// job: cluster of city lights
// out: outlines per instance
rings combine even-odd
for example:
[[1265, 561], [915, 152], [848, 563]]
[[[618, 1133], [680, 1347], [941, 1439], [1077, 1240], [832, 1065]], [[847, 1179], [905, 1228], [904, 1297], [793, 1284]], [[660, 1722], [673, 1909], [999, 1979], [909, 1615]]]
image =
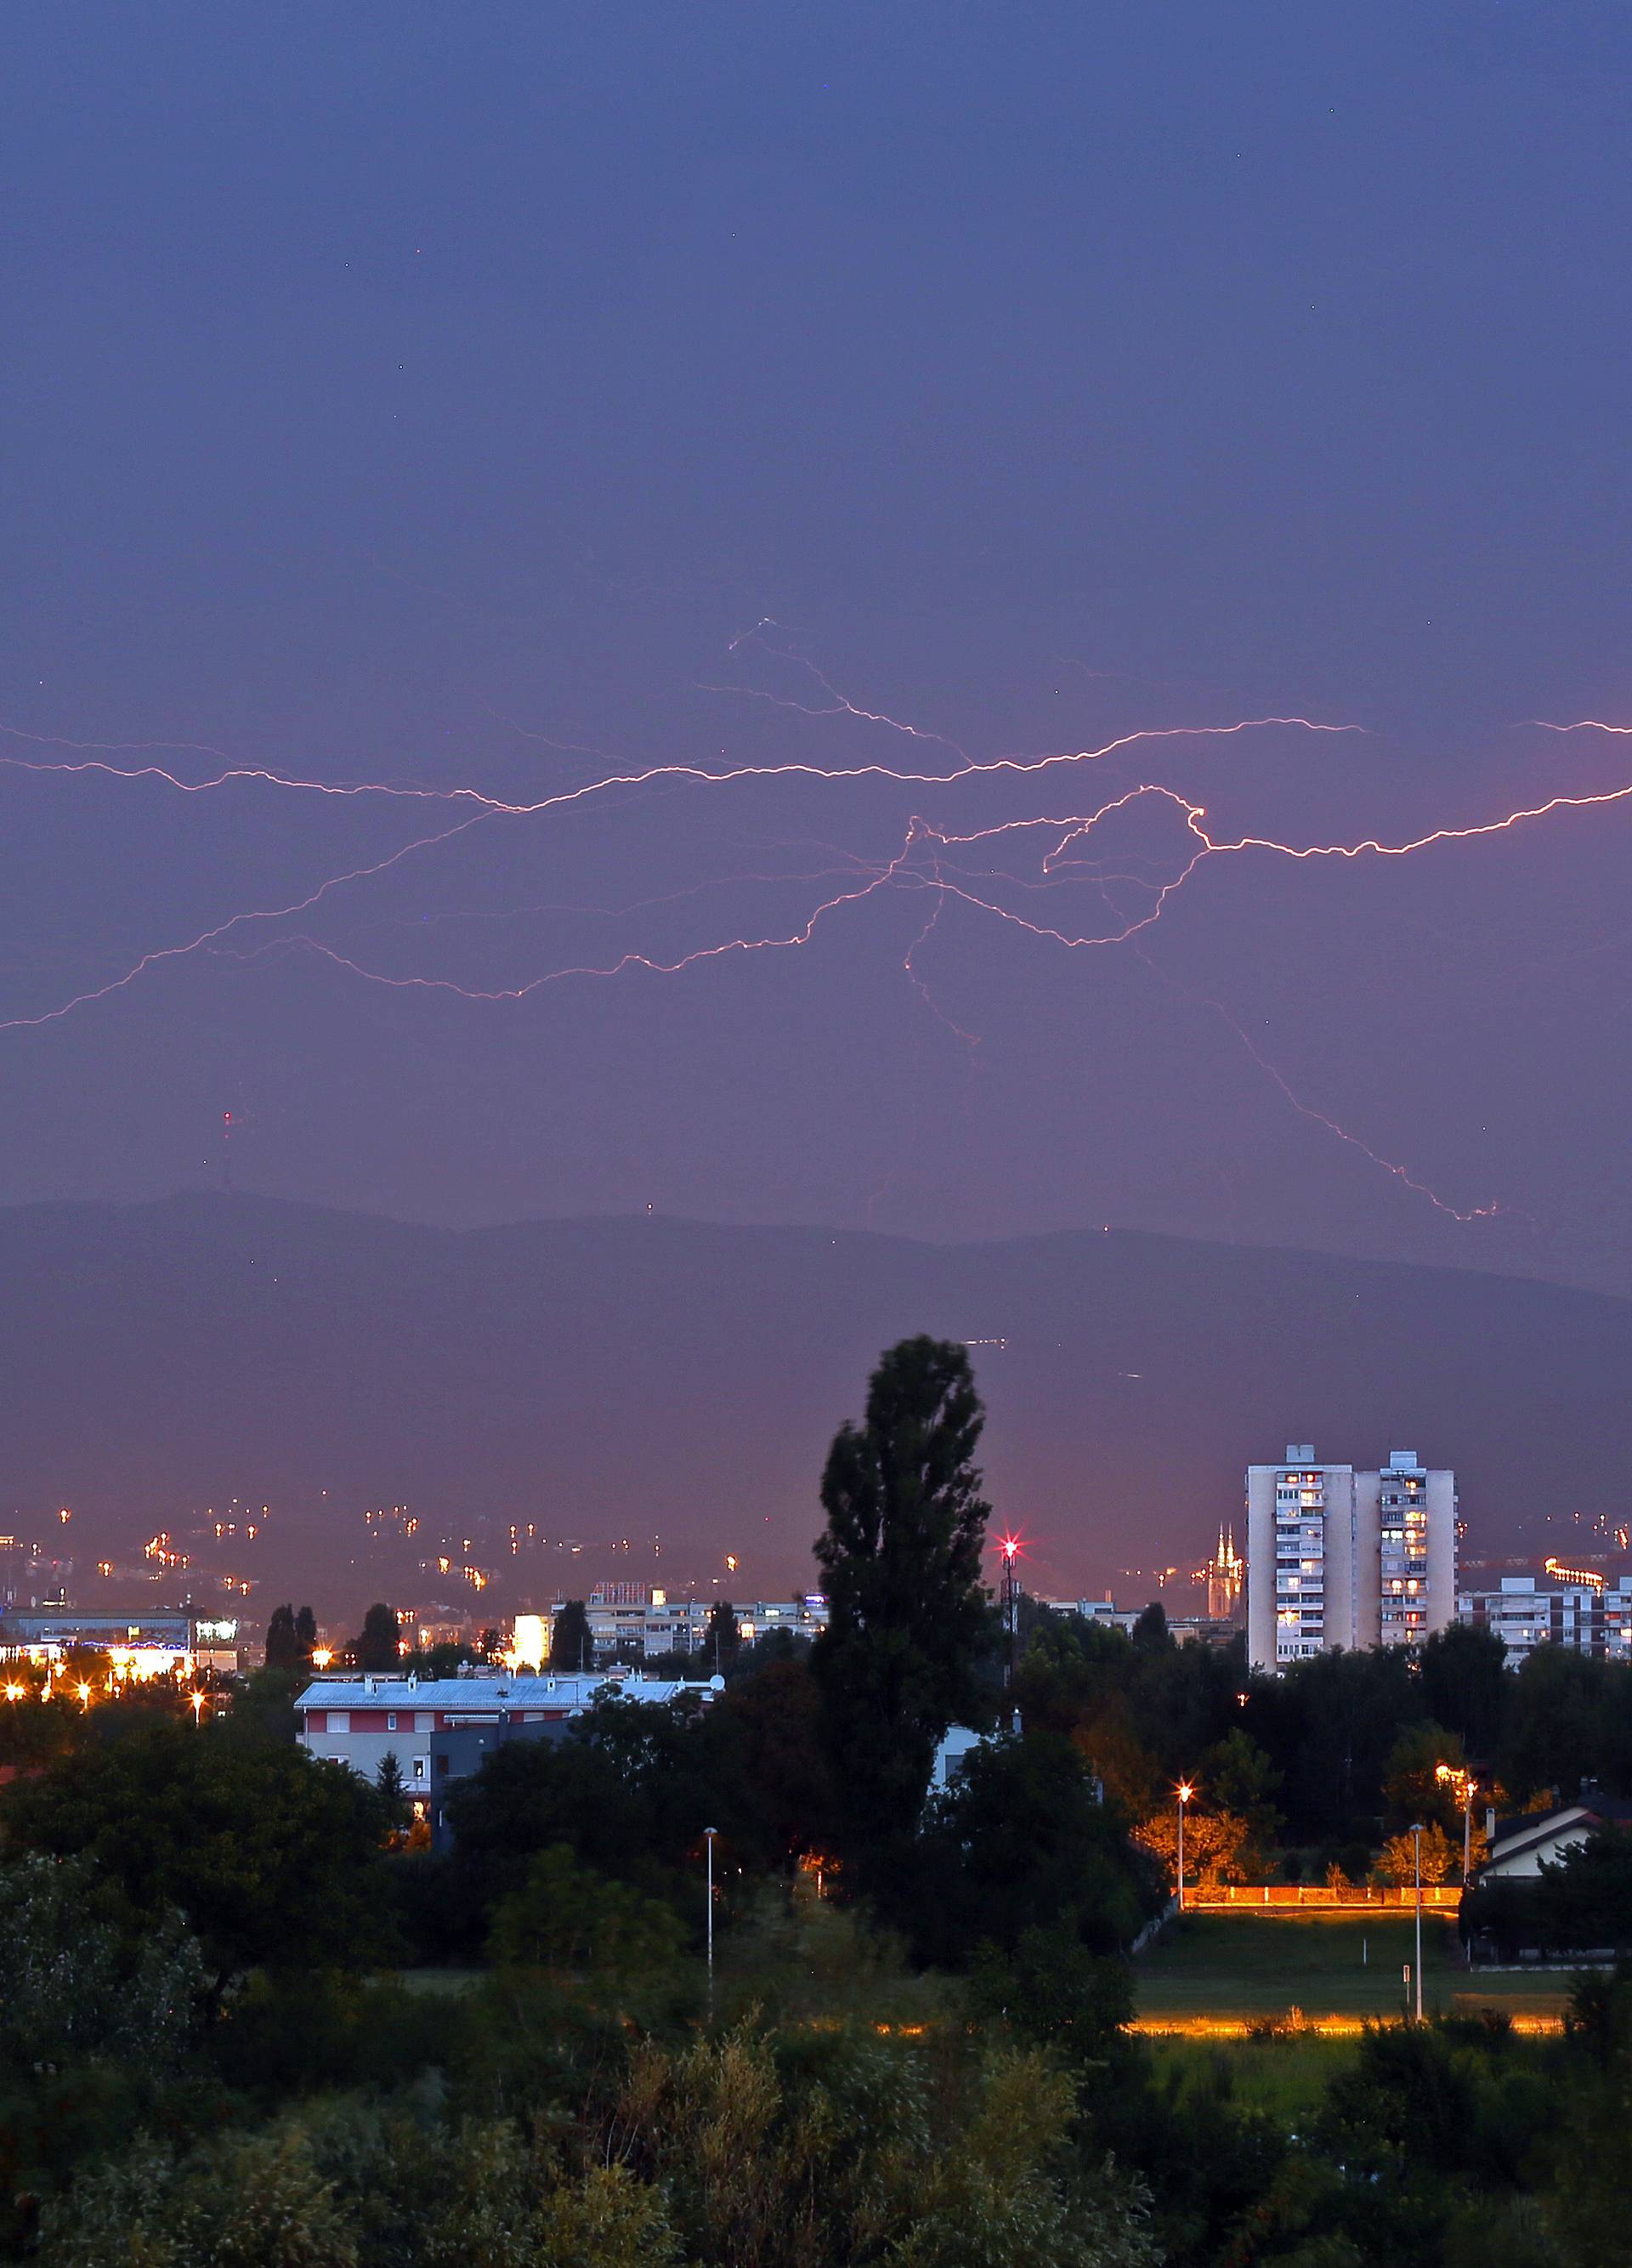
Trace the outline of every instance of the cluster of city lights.
[[[40, 1683], [32, 1687], [11, 1674], [2, 1690], [6, 1701], [14, 1705], [33, 1698], [41, 1703], [77, 1702], [85, 1711], [99, 1701], [117, 1699], [132, 1686], [147, 1684], [164, 1678], [192, 1676], [194, 1667], [190, 1657], [148, 1648], [117, 1648], [109, 1650], [109, 1666], [105, 1686], [74, 1675], [52, 1658], [46, 1658]], [[198, 1724], [210, 1699], [204, 1689], [195, 1686], [185, 1697]]]

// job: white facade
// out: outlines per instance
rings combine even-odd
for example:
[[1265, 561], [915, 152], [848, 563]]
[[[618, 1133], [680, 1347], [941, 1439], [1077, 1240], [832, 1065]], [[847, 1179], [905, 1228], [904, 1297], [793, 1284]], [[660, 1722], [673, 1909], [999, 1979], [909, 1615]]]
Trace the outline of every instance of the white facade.
[[1592, 1793], [1548, 1813], [1499, 1819], [1487, 1814], [1489, 1840], [1486, 1858], [1478, 1873], [1481, 1881], [1495, 1877], [1539, 1878], [1542, 1864], [1556, 1864], [1609, 1822], [1626, 1825], [1632, 1806]]
[[[1379, 1592], [1378, 1638], [1365, 1638], [1365, 1644], [1414, 1645], [1455, 1620], [1457, 1501], [1453, 1472], [1427, 1469], [1410, 1450], [1392, 1452], [1387, 1464], [1378, 1474], [1362, 1476], [1375, 1491], [1375, 1512], [1361, 1518], [1367, 1542], [1364, 1566], [1377, 1565]], [[1375, 1521], [1378, 1546], [1376, 1563], [1370, 1559], [1371, 1520]]]
[[989, 1734], [966, 1726], [953, 1725], [949, 1727], [937, 1745], [932, 1766], [930, 1787], [930, 1794], [944, 1793], [962, 1777], [969, 1756], [989, 1741]]
[[1249, 1467], [1246, 1477], [1248, 1653], [1253, 1666], [1273, 1669], [1333, 1648], [1416, 1644], [1452, 1621], [1456, 1601], [1456, 1495], [1453, 1472], [1425, 1468], [1411, 1450], [1395, 1450], [1380, 1471], [1318, 1462], [1311, 1444], [1290, 1444], [1282, 1464]]
[[1275, 1668], [1317, 1653], [1331, 1646], [1355, 1646], [1356, 1476], [1352, 1464], [1318, 1465], [1312, 1444], [1290, 1444], [1283, 1465], [1250, 1467], [1246, 1477], [1247, 1567], [1246, 1586], [1249, 1659], [1254, 1667]]

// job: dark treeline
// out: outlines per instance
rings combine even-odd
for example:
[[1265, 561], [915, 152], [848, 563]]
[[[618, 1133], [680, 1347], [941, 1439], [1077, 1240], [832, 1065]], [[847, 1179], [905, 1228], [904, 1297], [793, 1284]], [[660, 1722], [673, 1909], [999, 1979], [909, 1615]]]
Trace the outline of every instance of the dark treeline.
[[1200, 1803], [1253, 1814], [1251, 1849], [1268, 1865], [1276, 1846], [1300, 1853], [1312, 1877], [1334, 1864], [1358, 1876], [1382, 1839], [1419, 1817], [1460, 1841], [1461, 1800], [1434, 1776], [1437, 1762], [1472, 1769], [1477, 1780], [1476, 1815], [1525, 1809], [1596, 1785], [1613, 1795], [1632, 1793], [1632, 1668], [1554, 1647], [1539, 1648], [1516, 1673], [1504, 1668], [1502, 1641], [1481, 1631], [1453, 1625], [1412, 1653], [1398, 1648], [1318, 1655], [1275, 1676], [1248, 1675], [1243, 1646], [1174, 1645], [1157, 1609], [1130, 1636], [1073, 1617], [1035, 1615], [1015, 1695], [1027, 1727], [1059, 1730], [1082, 1749], [1107, 1788], [1138, 1817], [1165, 1806], [1179, 1778], [1195, 1782]]

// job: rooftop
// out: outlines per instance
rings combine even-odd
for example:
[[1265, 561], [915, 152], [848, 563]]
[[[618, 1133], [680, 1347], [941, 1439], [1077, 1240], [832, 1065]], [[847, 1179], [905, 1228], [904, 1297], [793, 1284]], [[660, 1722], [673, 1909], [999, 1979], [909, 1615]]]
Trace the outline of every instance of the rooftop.
[[521, 1709], [584, 1705], [599, 1697], [665, 1705], [684, 1693], [723, 1690], [723, 1682], [647, 1678], [634, 1673], [610, 1671], [580, 1675], [525, 1676], [497, 1671], [491, 1675], [419, 1680], [413, 1677], [358, 1673], [316, 1679], [295, 1699], [295, 1709], [366, 1707], [455, 1711], [505, 1704]]

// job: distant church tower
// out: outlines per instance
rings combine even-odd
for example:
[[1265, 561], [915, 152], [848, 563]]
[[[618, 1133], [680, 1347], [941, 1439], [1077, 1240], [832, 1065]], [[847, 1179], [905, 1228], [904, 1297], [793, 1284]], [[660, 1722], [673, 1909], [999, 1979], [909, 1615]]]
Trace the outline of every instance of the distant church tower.
[[1230, 1623], [1239, 1618], [1244, 1587], [1245, 1565], [1235, 1546], [1232, 1524], [1227, 1532], [1221, 1523], [1216, 1554], [1206, 1565], [1208, 1617]]

